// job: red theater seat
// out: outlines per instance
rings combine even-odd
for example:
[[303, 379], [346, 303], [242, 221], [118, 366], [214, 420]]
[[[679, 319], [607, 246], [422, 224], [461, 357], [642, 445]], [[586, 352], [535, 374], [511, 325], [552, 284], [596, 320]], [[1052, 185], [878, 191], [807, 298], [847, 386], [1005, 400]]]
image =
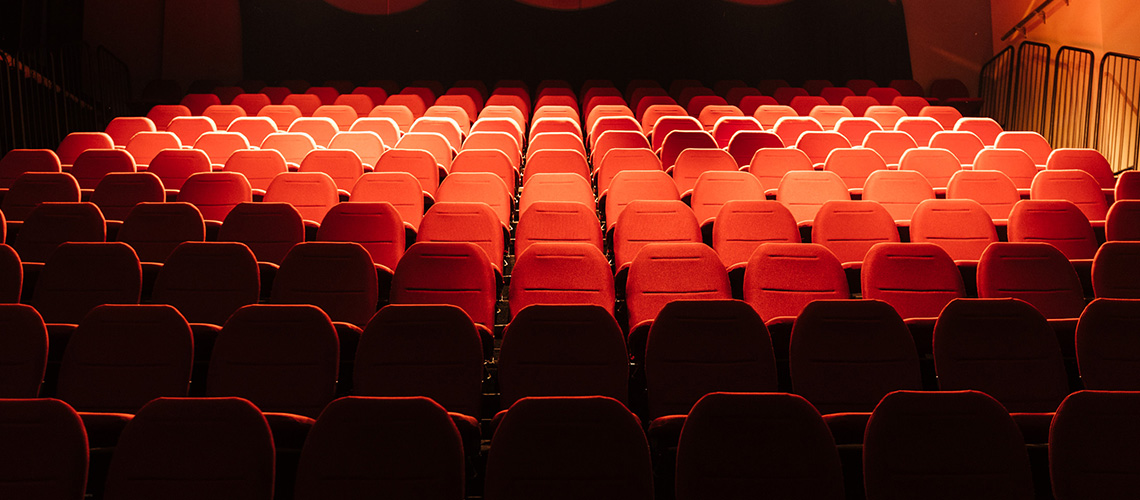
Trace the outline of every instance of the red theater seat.
[[87, 482], [89, 457], [87, 436], [83, 424], [75, 410], [62, 401], [54, 399], [0, 399], [0, 432], [5, 442], [4, 452], [0, 457], [4, 472], [4, 483], [0, 491], [6, 498], [37, 498], [47, 500], [83, 499]]

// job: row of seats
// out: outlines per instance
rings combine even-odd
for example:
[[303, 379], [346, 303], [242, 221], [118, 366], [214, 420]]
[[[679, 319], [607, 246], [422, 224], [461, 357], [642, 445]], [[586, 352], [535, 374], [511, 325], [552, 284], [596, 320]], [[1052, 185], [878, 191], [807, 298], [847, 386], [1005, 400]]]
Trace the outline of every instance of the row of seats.
[[[84, 316], [69, 337], [51, 394], [86, 412], [132, 414], [154, 397], [186, 396], [192, 379], [199, 395], [245, 397], [266, 411], [296, 414], [274, 428], [309, 424], [338, 392], [369, 396], [429, 396], [464, 419], [470, 434], [478, 435], [484, 368], [476, 325], [458, 307], [443, 305], [390, 305], [378, 311], [367, 324], [347, 371], [339, 370], [338, 327], [315, 305], [259, 305], [242, 306], [225, 321], [207, 355], [207, 378], [192, 378], [192, 360], [203, 357], [194, 341], [196, 328], [170, 305], [100, 305]], [[817, 300], [808, 305], [793, 326], [788, 354], [792, 389], [819, 408], [838, 442], [859, 444], [867, 415], [882, 396], [895, 389], [921, 390], [920, 357], [907, 324], [888, 303], [876, 300]], [[1044, 442], [1051, 412], [1071, 390], [1061, 350], [1049, 321], [1029, 303], [1016, 299], [958, 299], [948, 303], [934, 325], [934, 361], [940, 390], [982, 390], [1002, 402], [1015, 417], [1029, 442]], [[745, 302], [728, 300], [677, 300], [664, 306], [649, 331], [644, 364], [648, 430], [653, 436], [675, 436], [691, 406], [708, 391], [777, 391], [777, 358], [761, 318]], [[541, 305], [525, 308], [506, 329], [498, 373], [501, 409], [529, 396], [604, 395], [625, 403], [639, 391], [631, 385], [625, 345], [615, 319], [598, 305]], [[1081, 387], [1099, 390], [1137, 390], [1140, 357], [1128, 331], [1140, 322], [1137, 301], [1098, 298], [1082, 312], [1076, 330]], [[29, 305], [11, 304], [0, 307], [6, 330], [3, 397], [37, 397], [50, 355], [50, 325]], [[131, 417], [95, 415], [89, 418], [93, 440], [107, 444]], [[577, 340], [565, 346], [567, 335]]]
[[[1010, 416], [998, 401], [977, 390], [936, 393], [897, 391], [885, 396], [870, 416], [862, 452], [863, 476], [867, 499], [952, 495], [983, 499], [1033, 499], [1034, 489], [1029, 455]], [[813, 405], [789, 393], [717, 393], [706, 395], [689, 412], [676, 449], [676, 492], [679, 499], [762, 494], [782, 498], [843, 499], [845, 490], [840, 454]], [[491, 499], [522, 499], [535, 497], [653, 499], [652, 450], [635, 417], [618, 402], [604, 397], [575, 398], [527, 398], [515, 404], [494, 435], [487, 459], [484, 497]], [[329, 405], [315, 423], [299, 455], [295, 494], [300, 499], [371, 495], [410, 495], [425, 498], [456, 498], [464, 493], [464, 464], [459, 434], [443, 409], [427, 398], [342, 398]], [[196, 497], [270, 499], [274, 494], [275, 443], [259, 408], [240, 398], [187, 399], [161, 398], [148, 403], [124, 429], [109, 468], [106, 497], [129, 499], [192, 494]], [[1067, 397], [1057, 410], [1049, 435], [1049, 472], [1057, 498], [1126, 498], [1135, 493], [1135, 461], [1127, 458], [1137, 436], [1127, 420], [1140, 414], [1140, 398], [1136, 393], [1082, 391]], [[48, 499], [82, 498], [87, 477], [88, 455], [84, 430], [75, 411], [59, 400], [5, 400], [0, 425], [10, 444], [5, 461], [20, 462], [9, 483], [10, 494]]]

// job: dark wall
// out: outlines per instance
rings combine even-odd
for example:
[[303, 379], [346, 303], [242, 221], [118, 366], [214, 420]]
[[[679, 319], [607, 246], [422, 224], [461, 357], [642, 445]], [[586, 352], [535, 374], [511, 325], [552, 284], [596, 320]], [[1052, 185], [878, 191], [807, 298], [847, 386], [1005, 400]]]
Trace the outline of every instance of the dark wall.
[[556, 12], [522, 5], [511, 0], [431, 0], [408, 12], [387, 16], [364, 16], [341, 11], [319, 0], [242, 0], [245, 78], [271, 81], [300, 77], [317, 83], [326, 79], [392, 79], [405, 83], [414, 79], [435, 79], [445, 82], [473, 77], [482, 80], [563, 78], [576, 83], [588, 78], [607, 78], [619, 83], [630, 78], [698, 78], [710, 85], [717, 79], [743, 79], [752, 83], [762, 78], [785, 78], [794, 84], [805, 78], [827, 78], [839, 83], [850, 78], [892, 79], [910, 77], [910, 63], [902, 6], [888, 0], [796, 0], [779, 6], [750, 7], [717, 0], [620, 0], [599, 8], [573, 12]]

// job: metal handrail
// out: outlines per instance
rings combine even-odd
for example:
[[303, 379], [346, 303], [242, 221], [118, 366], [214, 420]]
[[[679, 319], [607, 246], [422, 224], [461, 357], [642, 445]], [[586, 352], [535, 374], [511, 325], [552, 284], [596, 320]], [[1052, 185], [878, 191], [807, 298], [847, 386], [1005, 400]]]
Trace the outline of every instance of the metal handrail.
[[[1025, 26], [1036, 17], [1040, 17], [1043, 23], [1046, 16], [1045, 9], [1057, 0], [1046, 0], [1036, 8], [1002, 36], [1000, 41], [1006, 41], [1019, 31], [1024, 35], [1026, 32]], [[1067, 7], [1069, 4], [1070, 0], [1064, 0]]]

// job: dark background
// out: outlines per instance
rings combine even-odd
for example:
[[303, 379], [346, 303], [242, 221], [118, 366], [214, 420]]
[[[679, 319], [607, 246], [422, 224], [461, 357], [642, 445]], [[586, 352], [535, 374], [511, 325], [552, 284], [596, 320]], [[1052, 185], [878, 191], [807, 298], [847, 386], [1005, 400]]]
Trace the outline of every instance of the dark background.
[[373, 79], [393, 79], [405, 84], [414, 79], [435, 79], [446, 83], [459, 79], [521, 79], [533, 82], [546, 78], [566, 79], [575, 84], [589, 78], [607, 78], [619, 83], [634, 78], [654, 78], [664, 83], [677, 78], [697, 78], [709, 85], [720, 79], [742, 79], [753, 84], [761, 78], [783, 78], [795, 85], [802, 79], [824, 78], [840, 84], [850, 78], [869, 78], [882, 81], [912, 76], [902, 7], [887, 0], [797, 0], [778, 6], [750, 7], [719, 0], [619, 0], [608, 5], [583, 11], [550, 11], [505, 0], [431, 0], [407, 12], [385, 16], [367, 16], [341, 11], [319, 0], [242, 0], [245, 78], [269, 81], [297, 78], [318, 82], [328, 79], [346, 79], [361, 82]]

